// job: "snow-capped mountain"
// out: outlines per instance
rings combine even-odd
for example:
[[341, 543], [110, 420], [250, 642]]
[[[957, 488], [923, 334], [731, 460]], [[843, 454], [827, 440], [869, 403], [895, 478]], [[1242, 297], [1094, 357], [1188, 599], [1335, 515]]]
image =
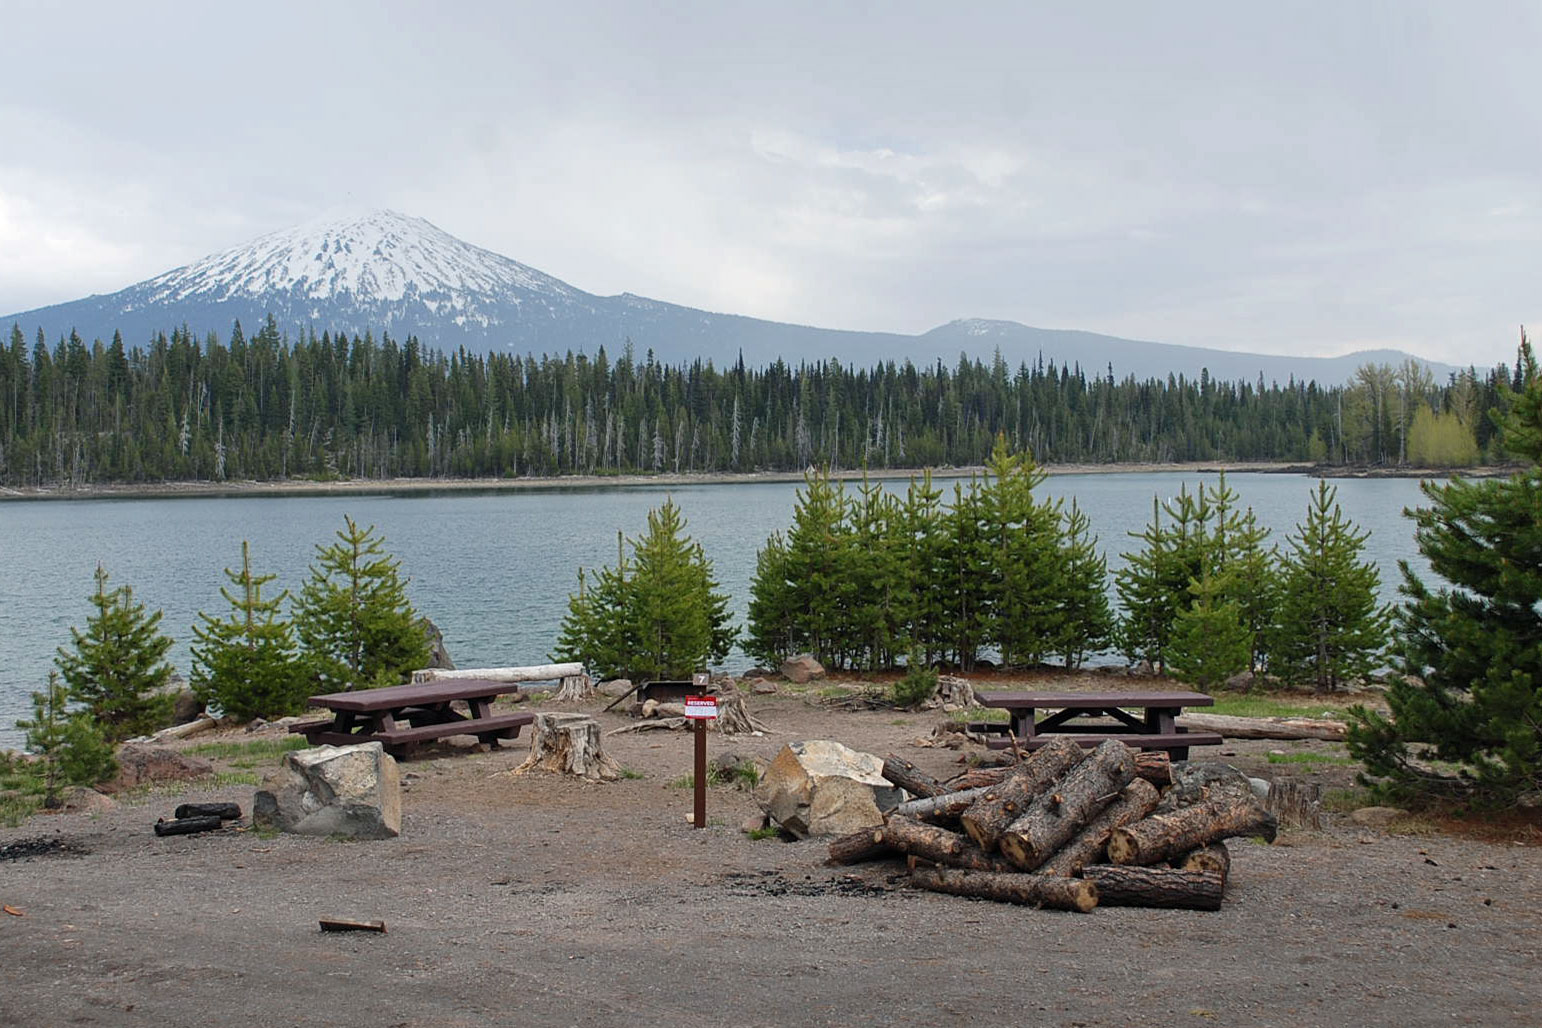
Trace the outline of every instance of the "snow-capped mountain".
[[[1398, 362], [1406, 355], [1392, 351], [1371, 351], [1335, 358], [1267, 356], [1129, 340], [1083, 332], [1032, 328], [1011, 321], [959, 320], [916, 336], [831, 330], [701, 311], [628, 294], [596, 297], [517, 261], [462, 241], [425, 220], [385, 210], [360, 216], [320, 221], [267, 235], [111, 294], [28, 311], [0, 319], [20, 325], [30, 338], [40, 327], [51, 341], [76, 330], [84, 339], [110, 339], [116, 330], [132, 346], [186, 324], [199, 339], [211, 331], [225, 338], [237, 320], [251, 333], [270, 313], [292, 337], [310, 330], [415, 337], [430, 347], [549, 353], [609, 351], [614, 356], [630, 341], [639, 356], [650, 349], [668, 363], [707, 358], [724, 367], [742, 355], [748, 364], [835, 359], [860, 367], [888, 359], [955, 363], [961, 353], [989, 360], [998, 348], [1011, 367], [1044, 359], [1103, 375], [1111, 363], [1116, 377], [1198, 376], [1203, 367], [1215, 379], [1345, 381], [1366, 361]], [[1441, 378], [1451, 369], [1430, 365]]]

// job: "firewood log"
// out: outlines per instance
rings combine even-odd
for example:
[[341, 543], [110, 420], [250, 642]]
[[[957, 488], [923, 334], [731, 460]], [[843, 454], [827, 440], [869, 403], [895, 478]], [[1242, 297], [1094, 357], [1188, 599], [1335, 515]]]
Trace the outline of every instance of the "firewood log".
[[1057, 737], [1017, 765], [1009, 776], [974, 803], [960, 816], [961, 823], [972, 839], [987, 853], [996, 850], [1003, 832], [1026, 811], [1038, 796], [1069, 771], [1084, 760], [1085, 754], [1079, 745], [1067, 737]]
[[945, 793], [937, 796], [912, 800], [898, 805], [891, 813], [937, 824], [953, 824], [977, 800], [990, 791], [990, 787], [983, 786], [965, 791]]
[[917, 868], [911, 872], [911, 882], [915, 886], [932, 891], [1026, 905], [1089, 913], [1098, 903], [1098, 888], [1091, 882], [1079, 879], [1036, 875], [947, 869], [940, 868]]
[[217, 803], [184, 803], [175, 808], [174, 815], [176, 819], [213, 816], [225, 820], [233, 820], [241, 818], [241, 810], [238, 804], [225, 802]]
[[1223, 876], [1217, 871], [1210, 871], [1105, 865], [1090, 865], [1081, 869], [1084, 879], [1096, 885], [1101, 904], [1109, 905], [1176, 908], [1213, 911], [1220, 909], [1224, 886]]
[[1021, 870], [1030, 871], [1040, 866], [1116, 798], [1135, 777], [1134, 761], [1129, 749], [1117, 740], [1109, 739], [1099, 744], [1086, 759], [1073, 767], [1038, 797], [1000, 836], [1000, 845], [1003, 855]]
[[883, 841], [883, 831], [881, 827], [870, 827], [857, 830], [832, 840], [828, 847], [830, 862], [847, 865], [879, 859], [893, 854], [894, 850]]
[[179, 818], [174, 820], [158, 820], [152, 828], [157, 836], [181, 835], [221, 829], [223, 822], [218, 815]]
[[1143, 778], [1159, 790], [1164, 789], [1173, 784], [1170, 754], [1165, 750], [1137, 752], [1134, 756], [1137, 777]]
[[1222, 876], [1223, 886], [1229, 874], [1230, 860], [1229, 850], [1224, 843], [1217, 841], [1205, 847], [1194, 850], [1174, 861], [1174, 866], [1182, 870], [1195, 871], [1216, 871]]
[[987, 854], [961, 834], [908, 818], [891, 816], [881, 831], [882, 842], [890, 848], [938, 864], [980, 871], [1011, 871], [1010, 865]]
[[1110, 862], [1121, 865], [1153, 865], [1225, 838], [1262, 836], [1271, 843], [1277, 834], [1276, 818], [1255, 801], [1221, 799], [1183, 808], [1171, 813], [1158, 814], [1113, 831], [1108, 844]]
[[998, 785], [1014, 771], [1016, 762], [1000, 766], [972, 768], [948, 780], [944, 784], [949, 791], [962, 791]]
[[923, 772], [913, 764], [892, 753], [884, 759], [882, 773], [884, 778], [915, 796], [922, 798], [934, 797], [950, 791], [944, 784], [937, 779]]
[[1083, 866], [1104, 862], [1107, 842], [1114, 829], [1145, 818], [1154, 809], [1160, 798], [1158, 790], [1148, 781], [1138, 777], [1127, 785], [1119, 797], [1094, 818], [1074, 837], [1038, 868], [1038, 873], [1065, 876], [1075, 875]]

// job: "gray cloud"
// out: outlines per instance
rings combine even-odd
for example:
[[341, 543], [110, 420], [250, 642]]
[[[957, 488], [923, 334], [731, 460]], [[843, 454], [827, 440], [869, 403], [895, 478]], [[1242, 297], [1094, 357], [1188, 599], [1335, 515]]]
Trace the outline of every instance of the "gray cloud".
[[1529, 251], [1542, 219], [1542, 139], [1528, 71], [1542, 31], [1535, 5], [1499, 3], [1090, 4], [1048, 13], [1020, 4], [977, 5], [966, 14], [922, 4], [434, 5], [66, 5], [5, 3], [8, 54], [0, 75], [0, 310], [15, 310], [109, 290], [336, 207], [393, 206], [595, 292], [631, 291], [701, 307], [839, 327], [920, 331], [958, 316], [984, 316], [1225, 348], [1327, 353], [1384, 344], [1455, 362], [1508, 360], [1517, 325], [1538, 311]]

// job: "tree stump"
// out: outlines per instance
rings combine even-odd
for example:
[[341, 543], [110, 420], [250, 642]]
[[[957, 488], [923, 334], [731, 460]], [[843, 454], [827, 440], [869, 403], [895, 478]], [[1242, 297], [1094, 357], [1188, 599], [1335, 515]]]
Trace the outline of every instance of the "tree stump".
[[734, 691], [717, 697], [718, 716], [713, 723], [717, 730], [722, 735], [745, 735], [764, 734], [769, 731], [764, 724], [750, 714], [743, 695]]
[[582, 702], [593, 698], [597, 693], [593, 680], [586, 674], [579, 674], [561, 678], [559, 687], [552, 696], [553, 701], [560, 702]]
[[1264, 803], [1265, 807], [1276, 816], [1280, 823], [1291, 827], [1314, 830], [1322, 830], [1322, 822], [1319, 785], [1288, 778], [1277, 778], [1272, 783]]
[[590, 781], [615, 780], [621, 777], [621, 767], [602, 752], [600, 726], [593, 716], [575, 713], [537, 714], [528, 758], [513, 770], [512, 774], [522, 774], [533, 769], [580, 777]]

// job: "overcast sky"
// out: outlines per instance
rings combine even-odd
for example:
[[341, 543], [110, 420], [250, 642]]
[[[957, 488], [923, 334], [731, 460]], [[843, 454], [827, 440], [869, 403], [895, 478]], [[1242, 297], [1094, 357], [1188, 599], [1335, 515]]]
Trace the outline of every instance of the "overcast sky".
[[1170, 3], [992, 4], [812, 3], [106, 3], [0, 2], [0, 313], [113, 291], [257, 235], [342, 209], [392, 207], [596, 293], [630, 292], [709, 309], [830, 327], [920, 332], [957, 317], [982, 317], [1229, 349], [1326, 354], [1384, 345], [1459, 364], [1513, 360], [1519, 323], [1542, 318], [1542, 130], [1538, 91], [1542, 6], [1535, 3]]

